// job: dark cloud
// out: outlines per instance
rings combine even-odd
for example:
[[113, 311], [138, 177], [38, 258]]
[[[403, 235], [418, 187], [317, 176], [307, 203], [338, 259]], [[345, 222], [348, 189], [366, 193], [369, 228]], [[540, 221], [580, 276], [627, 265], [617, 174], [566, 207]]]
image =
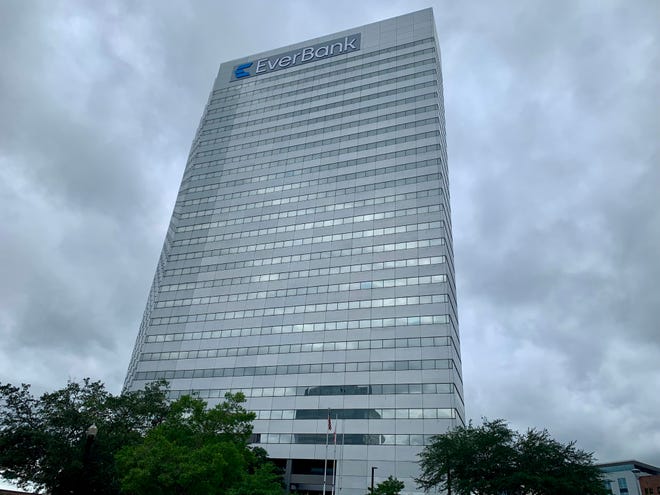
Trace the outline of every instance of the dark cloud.
[[[566, 440], [574, 439], [606, 461], [634, 457], [660, 463], [660, 451], [642, 436], [658, 430], [660, 422], [652, 411], [657, 401], [645, 392], [660, 385], [658, 368], [643, 360], [660, 350], [656, 323], [660, 298], [653, 286], [660, 273], [660, 260], [655, 254], [660, 246], [660, 216], [652, 204], [660, 182], [657, 141], [651, 136], [660, 135], [658, 114], [648, 102], [657, 99], [659, 86], [656, 24], [658, 7], [650, 4], [624, 4], [542, 4], [526, 2], [503, 9], [496, 3], [463, 18], [456, 48], [450, 34], [443, 48], [457, 266], [462, 327], [467, 407], [471, 416], [507, 417], [520, 427], [543, 426]], [[450, 19], [445, 31], [439, 14], [440, 33], [453, 33]]]
[[[632, 458], [660, 465], [659, 385], [660, 377], [659, 291], [654, 286], [660, 275], [660, 210], [655, 206], [660, 183], [660, 120], [655, 103], [660, 96], [659, 3], [649, 2], [435, 2], [434, 7], [442, 51], [467, 415], [508, 418], [517, 428], [546, 427], [561, 440], [573, 440], [605, 461]], [[429, 6], [421, 2], [241, 2], [231, 7], [221, 2], [87, 2], [5, 1], [0, 3], [0, 206], [4, 221], [0, 228], [0, 381], [33, 383], [40, 389], [60, 387], [69, 378], [91, 376], [104, 380], [114, 392], [121, 387], [191, 140], [220, 62]]]

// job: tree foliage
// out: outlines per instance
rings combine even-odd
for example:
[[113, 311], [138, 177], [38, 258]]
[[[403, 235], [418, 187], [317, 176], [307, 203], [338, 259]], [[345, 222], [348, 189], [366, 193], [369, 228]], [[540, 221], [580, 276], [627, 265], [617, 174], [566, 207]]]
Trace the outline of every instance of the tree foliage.
[[[155, 424], [164, 419], [168, 406], [166, 400], [166, 387], [163, 381], [146, 386], [145, 390], [114, 396], [107, 391], [102, 383], [87, 379], [80, 383], [69, 382], [63, 389], [36, 398], [31, 394], [29, 385], [14, 386], [0, 383], [0, 476], [23, 487], [30, 485], [53, 494], [113, 494], [119, 491], [115, 469], [114, 456], [122, 446], [136, 442]], [[99, 430], [93, 442], [87, 443], [86, 431], [94, 423]]]
[[373, 492], [370, 487], [367, 495], [399, 495], [405, 484], [401, 481], [396, 478], [389, 476], [388, 478], [374, 487]]
[[471, 424], [434, 437], [431, 443], [420, 454], [421, 476], [415, 481], [426, 490], [437, 488], [456, 495], [597, 495], [606, 494], [599, 469], [593, 465], [593, 455], [576, 448], [574, 442], [563, 444], [551, 438], [548, 432], [532, 429], [523, 434], [511, 430], [503, 419], [492, 421], [484, 421], [483, 425], [476, 427]]
[[148, 431], [142, 442], [123, 448], [117, 455], [118, 467], [121, 477], [122, 492], [131, 495], [213, 495], [217, 494], [264, 495], [279, 495], [283, 493], [279, 477], [270, 463], [264, 463], [264, 450], [251, 450], [248, 444], [255, 414], [243, 409], [244, 395], [240, 394], [227, 394], [224, 402], [208, 410], [204, 401], [185, 396], [173, 403], [169, 412], [163, 422]]
[[[24, 487], [32, 487], [56, 495], [169, 494], [281, 495], [282, 491], [279, 477], [263, 449], [252, 449], [248, 446], [254, 414], [242, 408], [243, 396], [229, 394], [224, 402], [208, 410], [205, 402], [185, 396], [171, 403], [167, 401], [167, 383], [159, 382], [149, 385], [143, 390], [114, 396], [107, 391], [102, 383], [87, 379], [80, 383], [68, 383], [65, 388], [36, 398], [31, 394], [29, 385], [14, 386], [0, 384], [0, 477]], [[93, 441], [87, 437], [86, 432], [92, 423], [99, 429]]]

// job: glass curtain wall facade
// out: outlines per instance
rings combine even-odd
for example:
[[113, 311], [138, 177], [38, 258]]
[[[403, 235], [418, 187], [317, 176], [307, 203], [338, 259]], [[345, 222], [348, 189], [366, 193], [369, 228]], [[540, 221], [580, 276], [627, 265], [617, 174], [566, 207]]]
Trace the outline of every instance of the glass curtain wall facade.
[[417, 474], [417, 454], [432, 436], [464, 422], [460, 351], [456, 305], [440, 58], [432, 11], [428, 9], [222, 64], [194, 139], [124, 386], [131, 391], [161, 377], [170, 381], [172, 398], [192, 393], [215, 405], [228, 391], [245, 393], [248, 408], [257, 414], [254, 440], [284, 467], [291, 492], [318, 493], [323, 490], [323, 467], [328, 457], [326, 493], [364, 494], [374, 466], [376, 484], [392, 474], [406, 483], [405, 493], [419, 492], [412, 478]]

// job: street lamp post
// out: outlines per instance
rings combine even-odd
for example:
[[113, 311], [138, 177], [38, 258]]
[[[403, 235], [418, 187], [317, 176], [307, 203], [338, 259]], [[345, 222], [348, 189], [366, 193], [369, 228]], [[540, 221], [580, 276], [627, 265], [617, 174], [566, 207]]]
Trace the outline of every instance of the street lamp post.
[[[86, 440], [83, 460], [84, 478], [84, 482], [88, 489], [91, 488], [90, 471], [89, 467], [90, 461], [90, 457], [92, 445], [98, 432], [98, 428], [94, 423], [86, 430]], [[89, 489], [88, 492], [92, 492]]]
[[87, 433], [87, 438], [90, 439], [91, 437], [91, 441], [93, 441], [98, 431], [97, 425], [93, 424], [87, 429], [86, 435]]
[[373, 495], [374, 489], [374, 474], [376, 469], [378, 469], [377, 467], [373, 466], [371, 468], [371, 494]]
[[86, 433], [85, 456], [85, 460], [89, 460], [88, 459], [92, 445], [98, 432], [98, 428], [94, 423], [87, 429]]

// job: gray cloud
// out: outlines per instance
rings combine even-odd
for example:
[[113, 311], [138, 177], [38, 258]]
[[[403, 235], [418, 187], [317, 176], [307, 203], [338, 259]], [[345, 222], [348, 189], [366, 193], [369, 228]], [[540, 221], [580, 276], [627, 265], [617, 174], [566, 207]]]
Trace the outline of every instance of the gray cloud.
[[[561, 440], [573, 440], [605, 461], [631, 457], [660, 465], [657, 389], [660, 385], [658, 314], [660, 294], [654, 284], [660, 277], [660, 213], [655, 204], [660, 181], [657, 100], [660, 95], [659, 4], [652, 2], [435, 2], [434, 7], [442, 51], [467, 415], [508, 418], [517, 428], [546, 427]], [[220, 62], [429, 6], [421, 2], [332, 2], [242, 2], [231, 7], [222, 2], [116, 2], [110, 3], [5, 1], [0, 4], [0, 188], [3, 223], [0, 227], [0, 381], [34, 383], [40, 390], [61, 387], [67, 379], [93, 376], [120, 390], [192, 137]]]

